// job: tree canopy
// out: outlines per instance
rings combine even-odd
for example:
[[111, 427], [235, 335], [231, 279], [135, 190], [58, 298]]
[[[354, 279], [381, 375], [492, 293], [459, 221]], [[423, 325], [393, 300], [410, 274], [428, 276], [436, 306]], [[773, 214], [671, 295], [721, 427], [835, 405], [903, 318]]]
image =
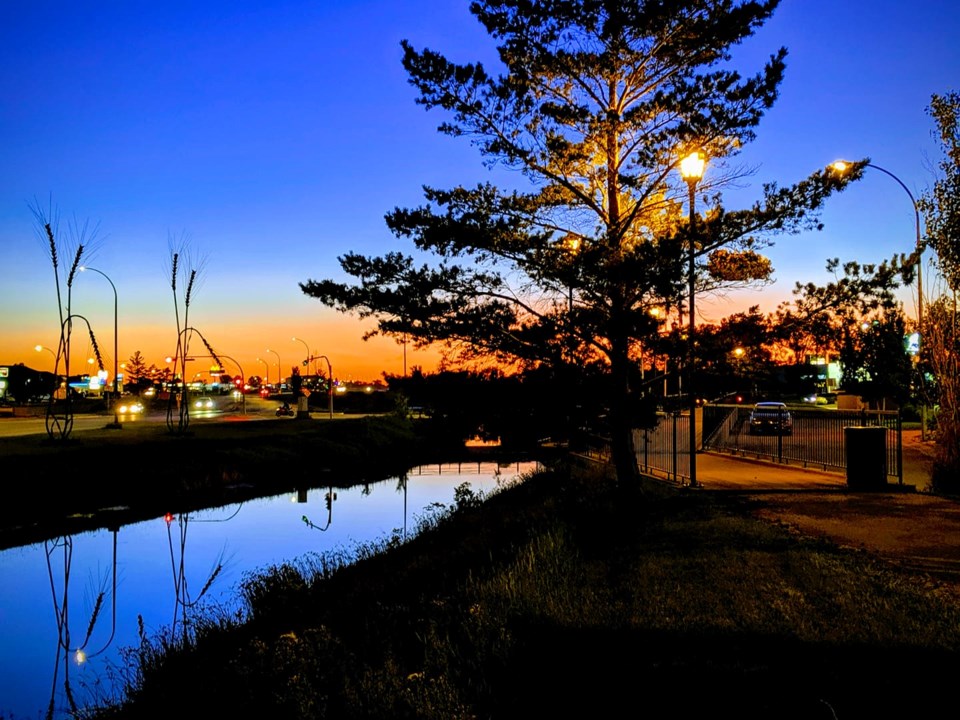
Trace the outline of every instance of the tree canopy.
[[941, 95], [933, 94], [928, 112], [934, 120], [942, 154], [938, 167], [939, 173], [933, 187], [919, 202], [924, 212], [927, 233], [927, 242], [935, 252], [937, 265], [950, 289], [956, 291], [960, 285], [960, 93], [951, 92]]
[[[528, 364], [603, 362], [614, 380], [610, 399], [614, 457], [621, 477], [631, 473], [630, 404], [635, 402], [637, 349], [657, 334], [666, 316], [649, 312], [655, 308], [678, 312], [686, 298], [688, 247], [693, 249], [697, 293], [769, 280], [773, 269], [761, 252], [775, 234], [819, 228], [817, 211], [829, 195], [861, 176], [865, 159], [841, 176], [823, 169], [788, 187], [765, 183], [755, 204], [742, 210], [723, 207], [722, 186], [745, 173], [733, 162], [776, 99], [785, 68], [786, 48], [774, 48], [765, 64], [746, 77], [733, 65], [733, 50], [771, 17], [779, 1], [677, 0], [667, 3], [650, 0], [477, 0], [469, 8], [498, 45], [499, 67], [454, 63], [438, 52], [403, 42], [403, 64], [424, 108], [444, 113], [439, 132], [472, 142], [486, 162], [512, 168], [529, 183], [522, 189], [505, 189], [486, 183], [449, 189], [424, 188], [426, 205], [395, 209], [385, 216], [389, 230], [437, 262], [419, 263], [399, 250], [372, 258], [349, 252], [340, 258], [341, 267], [355, 281], [307, 280], [300, 288], [330, 306], [376, 319], [375, 333], [407, 336], [417, 343], [448, 342], [463, 350]], [[692, 151], [703, 152], [711, 168], [698, 186], [704, 212], [691, 224], [685, 212], [686, 187], [677, 170], [680, 157]]]
[[960, 287], [960, 93], [949, 92], [941, 95], [933, 94], [928, 111], [934, 120], [942, 154], [937, 167], [937, 176], [933, 187], [921, 200], [927, 227], [927, 243], [935, 253], [934, 262], [946, 287], [933, 293], [924, 322], [920, 347], [921, 367], [928, 367], [935, 381], [936, 399], [939, 407], [936, 421], [939, 450], [933, 473], [934, 488], [955, 494], [960, 486], [960, 338], [957, 331], [957, 291]]

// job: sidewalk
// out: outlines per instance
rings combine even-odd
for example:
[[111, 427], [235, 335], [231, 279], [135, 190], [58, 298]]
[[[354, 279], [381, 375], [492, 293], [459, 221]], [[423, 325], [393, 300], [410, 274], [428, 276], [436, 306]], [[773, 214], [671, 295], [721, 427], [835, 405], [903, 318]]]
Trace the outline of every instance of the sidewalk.
[[[846, 491], [847, 487], [845, 470], [825, 471], [794, 465], [751, 459], [724, 453], [706, 452], [697, 455], [697, 471], [698, 481], [706, 490], [773, 491]], [[930, 473], [935, 447], [931, 441], [921, 442], [919, 430], [911, 430], [902, 432], [903, 476], [903, 488], [890, 487], [891, 491], [902, 490], [921, 492], [930, 492]]]
[[902, 567], [924, 573], [938, 580], [960, 596], [960, 501], [929, 493], [930, 468], [935, 448], [931, 442], [921, 443], [918, 431], [905, 431], [903, 435], [903, 486], [891, 483], [888, 492], [854, 492], [847, 487], [845, 473], [822, 471], [742, 459], [731, 455], [704, 453], [697, 457], [698, 477], [703, 491], [734, 492], [749, 496], [758, 517], [782, 523], [805, 535], [825, 538], [841, 546], [871, 552]]

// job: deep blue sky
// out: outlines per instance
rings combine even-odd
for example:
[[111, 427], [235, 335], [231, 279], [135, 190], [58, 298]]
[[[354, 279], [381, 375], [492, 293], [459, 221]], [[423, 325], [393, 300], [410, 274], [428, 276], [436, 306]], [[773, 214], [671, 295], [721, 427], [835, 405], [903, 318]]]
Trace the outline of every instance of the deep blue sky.
[[[347, 374], [368, 377], [401, 370], [401, 351], [391, 342], [361, 345], [362, 324], [344, 320], [301, 294], [297, 282], [337, 275], [336, 256], [348, 251], [375, 253], [402, 246], [384, 227], [384, 212], [421, 202], [420, 185], [473, 184], [490, 178], [470, 144], [435, 133], [442, 116], [419, 108], [400, 64], [400, 39], [442, 51], [456, 60], [492, 59], [492, 44], [461, 0], [69, 2], [6, 0], [0, 6], [0, 251], [0, 362], [37, 361], [32, 345], [56, 343], [56, 302], [50, 265], [28, 206], [35, 199], [59, 207], [64, 233], [71, 218], [99, 225], [96, 253], [88, 262], [112, 277], [120, 296], [121, 361], [140, 348], [154, 363], [176, 343], [168, 278], [168, 238], [184, 238], [205, 263], [194, 305], [194, 322], [220, 351], [236, 357], [252, 375], [267, 347], [279, 351], [288, 367], [304, 349], [290, 335], [304, 336], [312, 351], [325, 352]], [[781, 97], [740, 159], [757, 169], [752, 181], [728, 200], [730, 207], [756, 200], [761, 182], [793, 183], [837, 158], [867, 158], [900, 177], [917, 198], [931, 182], [937, 149], [926, 110], [931, 94], [957, 90], [960, 5], [953, 0], [784, 0], [773, 19], [736, 55], [751, 70], [783, 44], [789, 51]], [[778, 281], [772, 289], [701, 307], [711, 320], [750, 302], [772, 310], [798, 280], [823, 282], [826, 257], [874, 261], [909, 250], [914, 236], [912, 206], [902, 188], [883, 174], [868, 170], [865, 179], [828, 203], [825, 231], [781, 239], [771, 253]], [[75, 285], [75, 311], [91, 317], [103, 345], [112, 333], [112, 295], [104, 280], [89, 274]]]

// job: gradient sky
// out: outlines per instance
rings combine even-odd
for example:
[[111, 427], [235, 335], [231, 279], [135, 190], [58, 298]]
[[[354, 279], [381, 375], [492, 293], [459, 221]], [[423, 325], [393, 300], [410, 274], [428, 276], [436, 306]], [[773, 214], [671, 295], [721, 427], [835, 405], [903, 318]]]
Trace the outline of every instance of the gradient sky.
[[[415, 94], [400, 64], [402, 39], [443, 52], [456, 61], [492, 60], [493, 45], [461, 0], [245, 0], [186, 2], [3, 0], [0, 14], [0, 361], [48, 369], [52, 357], [32, 350], [37, 343], [54, 348], [59, 337], [55, 289], [47, 248], [37, 235], [31, 204], [58, 209], [65, 240], [72, 222], [98, 228], [87, 264], [109, 275], [119, 295], [119, 360], [124, 361], [137, 349], [158, 366], [175, 349], [176, 334], [169, 280], [170, 246], [184, 241], [202, 266], [190, 319], [218, 351], [238, 361], [246, 375], [276, 373], [304, 359], [305, 349], [328, 356], [339, 379], [367, 380], [403, 370], [403, 349], [392, 340], [361, 341], [371, 323], [338, 314], [301, 294], [299, 281], [341, 276], [336, 257], [349, 251], [371, 254], [412, 247], [390, 235], [382, 219], [391, 208], [420, 204], [422, 184], [444, 187], [517, 177], [487, 172], [470, 144], [435, 132], [442, 116], [414, 105]], [[739, 159], [757, 171], [745, 186], [727, 194], [729, 208], [756, 200], [765, 181], [788, 185], [839, 158], [864, 159], [895, 173], [918, 199], [932, 181], [938, 150], [926, 110], [932, 94], [958, 90], [960, 6], [955, 0], [784, 0], [773, 19], [736, 54], [751, 71], [783, 44], [789, 52], [781, 97]], [[874, 262], [911, 249], [915, 235], [913, 207], [903, 188], [884, 174], [869, 168], [863, 180], [827, 202], [824, 231], [781, 238], [770, 252], [778, 279], [772, 287], [697, 305], [708, 321], [751, 304], [772, 311], [798, 281], [824, 282], [827, 257]], [[74, 311], [90, 319], [108, 361], [112, 365], [113, 293], [105, 278], [89, 272], [74, 282]], [[407, 363], [433, 370], [438, 355], [409, 349]], [[87, 343], [75, 340], [75, 351], [82, 356]]]

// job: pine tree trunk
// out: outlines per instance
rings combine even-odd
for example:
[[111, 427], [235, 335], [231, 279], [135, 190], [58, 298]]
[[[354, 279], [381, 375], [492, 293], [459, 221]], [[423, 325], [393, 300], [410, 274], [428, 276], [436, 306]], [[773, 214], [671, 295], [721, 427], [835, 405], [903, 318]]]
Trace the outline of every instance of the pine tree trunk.
[[613, 380], [613, 395], [611, 405], [611, 419], [610, 430], [611, 452], [618, 485], [623, 489], [635, 486], [638, 475], [630, 408], [629, 358], [625, 341], [619, 341], [615, 344], [611, 357], [611, 369]]

